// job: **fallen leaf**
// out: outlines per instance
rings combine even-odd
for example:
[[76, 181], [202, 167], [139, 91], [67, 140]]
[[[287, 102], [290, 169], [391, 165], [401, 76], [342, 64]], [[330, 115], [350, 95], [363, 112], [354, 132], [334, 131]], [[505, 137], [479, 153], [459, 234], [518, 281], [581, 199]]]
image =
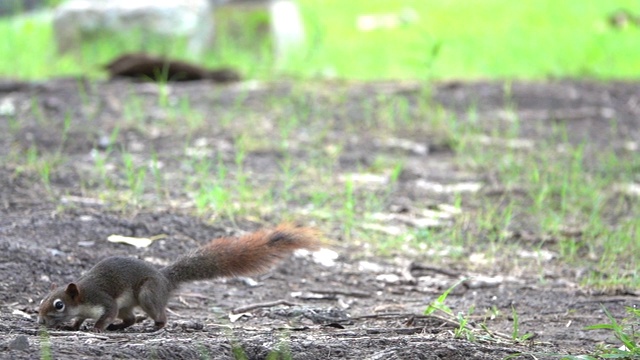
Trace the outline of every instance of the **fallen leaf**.
[[241, 313], [237, 314], [229, 313], [229, 318], [230, 322], [234, 323], [235, 322], [239, 319], [245, 316], [249, 317], [252, 315], [249, 313]]
[[31, 319], [31, 316], [25, 312], [20, 310], [15, 309], [15, 310], [12, 311], [12, 315], [19, 315], [27, 319]]
[[130, 237], [119, 235], [111, 235], [106, 239], [110, 242], [117, 243], [122, 243], [134, 246], [137, 248], [142, 248], [147, 247], [154, 241], [166, 237], [166, 235], [159, 235], [148, 238], [136, 237]]

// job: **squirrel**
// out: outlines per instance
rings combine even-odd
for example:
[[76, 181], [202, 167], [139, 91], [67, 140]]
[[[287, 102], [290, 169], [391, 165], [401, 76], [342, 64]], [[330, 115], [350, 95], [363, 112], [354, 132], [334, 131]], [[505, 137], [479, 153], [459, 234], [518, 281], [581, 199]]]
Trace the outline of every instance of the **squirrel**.
[[[181, 284], [199, 280], [255, 274], [265, 272], [279, 261], [296, 249], [318, 249], [320, 245], [316, 231], [310, 228], [289, 226], [285, 224], [270, 230], [265, 229], [236, 238], [226, 237], [215, 239], [185, 255], [169, 265], [159, 269], [149, 263], [139, 259], [130, 257], [109, 257], [99, 262], [85, 274], [75, 281], [62, 287], [52, 286], [51, 292], [41, 301], [38, 312], [38, 324], [51, 328], [60, 328], [77, 331], [86, 319], [95, 319], [94, 332], [125, 329], [137, 322], [133, 310], [139, 306], [155, 323], [156, 329], [164, 328], [167, 321], [166, 309], [169, 298]], [[64, 326], [64, 322], [75, 319], [71, 326]], [[116, 317], [122, 320], [115, 324]]]

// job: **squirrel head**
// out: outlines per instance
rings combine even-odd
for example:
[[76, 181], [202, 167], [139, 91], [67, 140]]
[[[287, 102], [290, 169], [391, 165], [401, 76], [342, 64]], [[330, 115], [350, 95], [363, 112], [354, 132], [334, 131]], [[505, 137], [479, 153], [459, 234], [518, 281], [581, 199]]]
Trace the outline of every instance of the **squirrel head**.
[[77, 316], [79, 312], [79, 306], [82, 300], [82, 294], [79, 287], [74, 283], [70, 283], [65, 287], [56, 287], [54, 284], [49, 294], [41, 301], [38, 312], [38, 324], [51, 328], [59, 326], [65, 322], [70, 320]]

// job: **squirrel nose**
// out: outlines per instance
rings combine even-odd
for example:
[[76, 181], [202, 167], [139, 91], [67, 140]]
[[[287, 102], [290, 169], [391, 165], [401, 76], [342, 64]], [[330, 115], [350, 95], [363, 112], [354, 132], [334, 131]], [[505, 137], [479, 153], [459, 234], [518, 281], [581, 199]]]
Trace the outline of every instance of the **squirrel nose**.
[[39, 325], [44, 325], [46, 324], [46, 320], [43, 317], [39, 316], [38, 317], [37, 321]]

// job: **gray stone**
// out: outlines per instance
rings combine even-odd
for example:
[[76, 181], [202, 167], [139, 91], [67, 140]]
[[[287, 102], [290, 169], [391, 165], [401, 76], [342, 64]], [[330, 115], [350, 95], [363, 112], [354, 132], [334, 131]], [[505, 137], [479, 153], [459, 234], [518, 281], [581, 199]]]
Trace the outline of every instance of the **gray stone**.
[[30, 344], [29, 343], [28, 338], [24, 335], [19, 335], [13, 339], [9, 344], [9, 349], [14, 350], [24, 351], [28, 350]]
[[97, 37], [112, 34], [118, 34], [125, 37], [138, 30], [142, 36], [151, 36], [169, 40], [176, 37], [184, 37], [188, 39], [188, 47], [190, 52], [198, 54], [204, 51], [211, 41], [214, 29], [213, 25], [212, 6], [208, 0], [67, 0], [56, 9], [53, 22], [54, 34], [58, 49], [61, 53], [80, 48], [81, 44]]
[[15, 15], [23, 12], [27, 12], [45, 7], [47, 4], [45, 0], [0, 0], [0, 16]]

